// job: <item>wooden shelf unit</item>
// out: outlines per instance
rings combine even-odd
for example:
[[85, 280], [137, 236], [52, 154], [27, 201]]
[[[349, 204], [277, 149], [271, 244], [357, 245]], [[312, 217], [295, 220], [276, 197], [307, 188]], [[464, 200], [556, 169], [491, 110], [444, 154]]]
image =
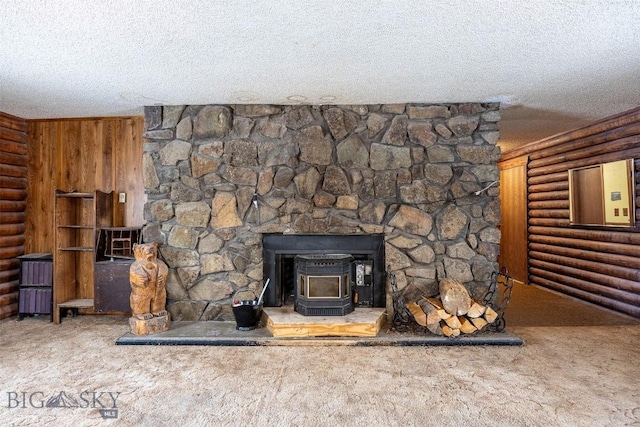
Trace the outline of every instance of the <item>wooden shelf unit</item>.
[[79, 308], [88, 309], [93, 308], [94, 288], [94, 266], [96, 258], [96, 247], [99, 228], [112, 226], [114, 207], [114, 192], [106, 193], [98, 191], [88, 193], [80, 192], [67, 192], [60, 190], [55, 190], [54, 202], [55, 240], [53, 296], [53, 323], [61, 323], [62, 311], [72, 309], [75, 316]]

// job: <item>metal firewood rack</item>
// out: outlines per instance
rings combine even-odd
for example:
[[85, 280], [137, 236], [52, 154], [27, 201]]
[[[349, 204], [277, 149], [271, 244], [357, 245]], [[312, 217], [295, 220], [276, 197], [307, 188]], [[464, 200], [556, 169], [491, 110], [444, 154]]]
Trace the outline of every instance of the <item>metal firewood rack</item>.
[[[504, 332], [506, 324], [504, 314], [510, 302], [514, 283], [512, 278], [508, 273], [507, 267], [502, 267], [499, 272], [494, 272], [491, 277], [491, 282], [489, 288], [482, 301], [483, 305], [490, 306], [498, 315], [497, 319], [485, 328], [486, 331]], [[409, 324], [413, 323], [413, 318], [406, 306], [397, 285], [397, 281], [394, 273], [387, 272], [389, 279], [392, 292], [394, 313], [393, 318], [394, 329], [399, 332], [403, 332], [407, 330]]]
[[504, 318], [504, 313], [510, 302], [514, 283], [513, 278], [509, 275], [506, 267], [502, 267], [499, 272], [495, 272], [492, 274], [491, 283], [488, 291], [483, 299], [483, 303], [488, 306], [491, 306], [498, 315], [497, 319], [486, 328], [499, 332], [505, 331], [506, 321]]
[[403, 332], [407, 331], [409, 325], [413, 319], [403, 300], [400, 292], [397, 286], [397, 282], [396, 275], [392, 272], [387, 272], [392, 292], [393, 306], [394, 313], [393, 314], [393, 325], [395, 330], [399, 332]]

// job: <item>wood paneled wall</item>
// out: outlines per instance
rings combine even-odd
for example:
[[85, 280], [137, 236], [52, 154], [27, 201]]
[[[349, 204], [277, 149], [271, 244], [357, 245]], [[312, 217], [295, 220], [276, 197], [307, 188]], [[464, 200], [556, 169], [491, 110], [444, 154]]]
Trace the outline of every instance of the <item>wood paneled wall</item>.
[[[552, 137], [504, 154], [500, 164], [528, 156], [527, 188], [528, 198], [528, 265], [529, 283], [546, 287], [599, 305], [635, 316], [640, 318], [640, 229], [638, 225], [640, 201], [640, 107], [574, 131]], [[630, 158], [635, 159], [636, 193], [636, 228], [625, 228], [569, 226], [569, 192], [568, 169], [587, 166]], [[508, 203], [510, 194], [501, 193], [503, 203]], [[502, 247], [501, 251], [509, 251], [510, 247]]]
[[18, 313], [19, 261], [17, 257], [25, 253], [25, 215], [27, 191], [27, 124], [25, 120], [0, 112], [0, 320]]
[[500, 227], [501, 232], [500, 253], [498, 261], [501, 267], [506, 267], [511, 277], [518, 282], [527, 283], [527, 190], [526, 185], [527, 163], [527, 156], [500, 163], [501, 220]]
[[143, 210], [146, 199], [142, 171], [144, 119], [140, 117], [121, 118], [72, 119], [50, 120], [28, 120], [28, 145], [29, 149], [26, 233], [26, 253], [43, 252], [53, 252], [54, 236], [53, 200], [55, 188], [67, 191], [91, 192], [95, 190], [106, 192], [127, 192], [124, 210], [118, 209], [115, 213], [122, 212], [115, 225], [133, 227], [144, 225]]

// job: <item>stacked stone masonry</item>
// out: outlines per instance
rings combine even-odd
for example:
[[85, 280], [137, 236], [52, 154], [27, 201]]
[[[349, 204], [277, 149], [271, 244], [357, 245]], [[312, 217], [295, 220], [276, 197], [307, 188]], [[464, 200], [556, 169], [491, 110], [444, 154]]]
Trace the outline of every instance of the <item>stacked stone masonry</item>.
[[[262, 235], [266, 233], [303, 234], [385, 234], [386, 271], [394, 273], [407, 299], [418, 293], [437, 294], [437, 280], [447, 276], [463, 282], [475, 298], [482, 298], [498, 266], [500, 209], [498, 184], [475, 194], [499, 178], [498, 164], [499, 104], [423, 104], [334, 106], [219, 105], [147, 107], [145, 111], [145, 138], [143, 168], [146, 192], [144, 242], [159, 242], [161, 255], [170, 268], [167, 307], [174, 320], [234, 320], [229, 304], [235, 291], [246, 286], [259, 292], [263, 283]], [[260, 207], [256, 212], [251, 202], [255, 193]]]

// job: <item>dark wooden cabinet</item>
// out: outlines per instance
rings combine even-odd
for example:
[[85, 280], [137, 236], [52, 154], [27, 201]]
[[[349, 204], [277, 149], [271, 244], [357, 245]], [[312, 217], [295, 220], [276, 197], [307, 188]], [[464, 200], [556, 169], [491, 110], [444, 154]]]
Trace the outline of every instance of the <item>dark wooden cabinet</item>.
[[20, 261], [19, 306], [19, 320], [23, 320], [26, 315], [31, 315], [38, 314], [47, 315], [52, 313], [52, 294], [53, 272], [52, 253], [35, 253], [24, 255], [17, 257]]
[[142, 233], [140, 228], [130, 227], [104, 227], [99, 230], [96, 261], [94, 267], [94, 310], [99, 313], [130, 313], [130, 291], [129, 272], [131, 264], [135, 261], [133, 250], [134, 245], [140, 242]]
[[120, 259], [95, 262], [95, 294], [94, 307], [95, 311], [100, 313], [115, 312], [130, 313], [130, 301], [129, 303], [130, 294], [129, 269], [134, 260]]

